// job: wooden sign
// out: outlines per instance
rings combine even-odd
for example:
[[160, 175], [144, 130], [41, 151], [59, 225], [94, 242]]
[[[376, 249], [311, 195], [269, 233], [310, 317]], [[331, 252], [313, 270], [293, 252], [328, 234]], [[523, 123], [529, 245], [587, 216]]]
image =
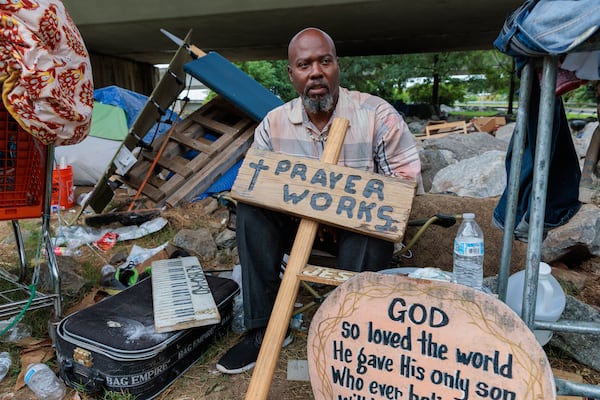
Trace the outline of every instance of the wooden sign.
[[161, 333], [201, 326], [216, 324], [221, 321], [221, 317], [202, 267], [196, 257], [190, 256], [156, 261], [152, 262], [152, 272], [151, 276], [152, 284], [154, 324], [156, 332]]
[[307, 264], [306, 268], [303, 268], [299, 277], [303, 281], [336, 286], [341, 284], [357, 274], [357, 272], [347, 270], [337, 269]]
[[316, 313], [311, 323], [307, 345], [310, 378], [315, 399], [356, 400], [386, 399], [391, 400], [465, 400], [469, 399], [516, 400], [548, 400], [556, 398], [554, 378], [544, 351], [529, 328], [510, 308], [496, 298], [465, 286], [444, 282], [410, 278], [402, 276], [365, 272], [351, 278], [329, 295]]
[[[290, 255], [275, 301], [248, 389], [245, 396], [245, 400], [266, 400], [268, 395], [280, 352], [292, 313], [300, 282], [299, 275], [302, 269], [306, 266], [317, 231], [319, 222], [308, 219], [301, 219]], [[341, 118], [334, 118], [330, 130], [327, 143], [321, 156], [321, 161], [325, 164], [334, 164], [338, 160], [349, 124], [349, 120]]]
[[416, 185], [412, 181], [389, 177], [366, 171], [321, 162], [305, 158], [288, 156], [280, 153], [250, 149], [247, 154], [230, 193], [236, 200], [314, 220], [327, 224], [366, 234], [395, 242], [401, 241], [411, 209]]

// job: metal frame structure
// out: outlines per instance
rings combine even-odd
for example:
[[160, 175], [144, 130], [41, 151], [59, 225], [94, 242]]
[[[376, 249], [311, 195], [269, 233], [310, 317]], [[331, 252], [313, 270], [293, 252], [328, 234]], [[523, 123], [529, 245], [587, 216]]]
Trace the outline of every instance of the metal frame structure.
[[[53, 249], [50, 231], [52, 180], [53, 175], [54, 145], [48, 145], [46, 152], [45, 185], [45, 193], [43, 204], [41, 230], [43, 247], [45, 251], [52, 288], [52, 294], [46, 294], [36, 291], [32, 299], [31, 288], [24, 283], [27, 266], [27, 262], [20, 227], [19, 220], [11, 220], [15, 236], [16, 246], [19, 253], [20, 265], [19, 278], [0, 269], [0, 279], [6, 288], [0, 292], [0, 319], [10, 318], [23, 312], [52, 306], [54, 310], [54, 317], [59, 318], [62, 314], [61, 287], [57, 261]], [[35, 272], [32, 284], [36, 284], [37, 276]], [[40, 268], [39, 264], [34, 268]]]
[[[600, 323], [562, 319], [556, 322], [535, 321], [535, 316], [537, 289], [542, 244], [547, 188], [550, 164], [549, 159], [553, 118], [558, 61], [559, 57], [555, 55], [549, 55], [539, 59], [530, 59], [521, 71], [520, 94], [516, 125], [513, 141], [513, 152], [507, 190], [507, 208], [498, 283], [498, 294], [501, 301], [506, 301], [507, 287], [512, 249], [513, 231], [515, 226], [520, 175], [525, 144], [526, 121], [530, 106], [530, 98], [535, 64], [542, 62], [541, 94], [539, 108], [538, 127], [535, 154], [528, 241], [522, 314], [523, 319], [530, 329], [540, 329], [574, 333], [600, 335]], [[577, 383], [555, 377], [557, 388], [557, 394], [568, 396], [580, 396], [600, 399], [600, 386]], [[591, 39], [572, 51], [588, 51], [600, 49], [600, 36], [596, 35]]]

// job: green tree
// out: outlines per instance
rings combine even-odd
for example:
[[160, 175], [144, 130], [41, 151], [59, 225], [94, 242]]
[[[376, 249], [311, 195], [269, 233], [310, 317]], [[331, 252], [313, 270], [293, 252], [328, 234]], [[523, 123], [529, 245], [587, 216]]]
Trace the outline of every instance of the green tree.
[[384, 56], [348, 57], [340, 57], [340, 63], [341, 85], [351, 90], [358, 90], [376, 95], [392, 103], [401, 98], [403, 84], [406, 79], [410, 77], [410, 73], [402, 67], [400, 56], [394, 55], [386, 55]]
[[[470, 51], [468, 52], [427, 53], [403, 55], [401, 61], [407, 71], [414, 77], [424, 77], [431, 90], [431, 96], [428, 102], [436, 106], [442, 104], [440, 85], [446, 85], [444, 91], [453, 90], [458, 91], [450, 97], [459, 100], [466, 93], [477, 93], [486, 92], [507, 94], [510, 80], [509, 74], [511, 65], [510, 58], [496, 51]], [[470, 78], [460, 81], [451, 78], [455, 75], [469, 75]], [[444, 95], [446, 102], [449, 98], [448, 93]]]
[[277, 60], [273, 61], [251, 61], [235, 63], [239, 68], [253, 78], [263, 86], [279, 97], [285, 102], [295, 97], [296, 93], [289, 79], [287, 72], [287, 61], [283, 60]]
[[[439, 85], [437, 95], [439, 99], [439, 104], [454, 104], [455, 102], [463, 100], [465, 95], [463, 83], [455, 79]], [[432, 92], [432, 85], [428, 82], [421, 84], [416, 84], [407, 89], [407, 93], [408, 93], [412, 102], [419, 103], [430, 103]]]
[[581, 86], [578, 88], [565, 94], [562, 98], [567, 102], [582, 104], [588, 103], [591, 104], [596, 104], [596, 82], [594, 81]]
[[[341, 85], [349, 89], [362, 91], [379, 96], [392, 103], [400, 99], [413, 102], [426, 102], [437, 106], [442, 103], [451, 104], [462, 99], [468, 93], [491, 93], [495, 96], [504, 97], [512, 92], [511, 81], [515, 73], [511, 73], [512, 58], [494, 50], [482, 51], [369, 56], [359, 57], [340, 57]], [[274, 61], [256, 61], [242, 62], [235, 64], [284, 101], [288, 101], [297, 95], [289, 80], [287, 72], [287, 59]], [[415, 89], [406, 90], [406, 81], [414, 77], [426, 77], [426, 82]], [[452, 75], [469, 74], [471, 78], [464, 80], [453, 79]]]

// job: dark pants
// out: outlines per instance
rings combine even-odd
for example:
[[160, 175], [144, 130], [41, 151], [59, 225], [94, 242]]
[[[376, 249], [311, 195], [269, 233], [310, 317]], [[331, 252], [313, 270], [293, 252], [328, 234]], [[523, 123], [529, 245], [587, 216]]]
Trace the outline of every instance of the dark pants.
[[[557, 98], [555, 103], [551, 147], [548, 159], [550, 163], [546, 199], [546, 206], [544, 220], [544, 229], [548, 230], [566, 223], [579, 209], [581, 205], [578, 199], [581, 172], [579, 164], [578, 156], [575, 150], [565, 111], [561, 99]], [[513, 234], [519, 239], [525, 239], [528, 234], [528, 228], [534, 167], [535, 149], [537, 136], [540, 95], [540, 87], [534, 76], [531, 94], [531, 105], [527, 123], [526, 141], [523, 156], [516, 214], [516, 226]], [[504, 229], [508, 190], [508, 184], [493, 213], [494, 224]], [[513, 137], [506, 157], [506, 164], [507, 178], [510, 173]]]
[[[246, 328], [251, 329], [265, 327], [268, 322], [275, 300], [279, 286], [283, 255], [291, 249], [299, 223], [288, 215], [245, 204], [238, 203], [236, 214], [236, 227], [238, 250], [242, 271], [243, 298], [245, 322]], [[386, 268], [391, 259], [394, 250], [392, 242], [348, 231], [336, 229], [337, 265], [341, 269], [356, 271], [376, 271]]]

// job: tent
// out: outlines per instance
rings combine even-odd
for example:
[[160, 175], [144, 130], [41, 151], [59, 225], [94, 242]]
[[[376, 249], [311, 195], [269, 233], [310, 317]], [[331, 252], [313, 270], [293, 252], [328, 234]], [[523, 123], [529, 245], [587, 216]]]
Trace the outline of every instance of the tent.
[[128, 129], [124, 110], [116, 106], [103, 104], [95, 101], [92, 113], [92, 122], [90, 132], [86, 138], [78, 144], [66, 146], [56, 146], [55, 151], [55, 157], [59, 165], [71, 165], [73, 172], [73, 181], [74, 185], [90, 186], [95, 184], [110, 161], [127, 133]]
[[[92, 113], [92, 120], [90, 132], [86, 138], [78, 144], [66, 146], [56, 146], [55, 151], [55, 159], [57, 163], [71, 165], [73, 172], [73, 185], [88, 186], [93, 186], [102, 176], [131, 127], [141, 109], [147, 101], [147, 97], [132, 91], [114, 86], [94, 90], [94, 107]], [[153, 138], [164, 134], [170, 127], [169, 123], [157, 123], [142, 140], [146, 143], [151, 143]]]

